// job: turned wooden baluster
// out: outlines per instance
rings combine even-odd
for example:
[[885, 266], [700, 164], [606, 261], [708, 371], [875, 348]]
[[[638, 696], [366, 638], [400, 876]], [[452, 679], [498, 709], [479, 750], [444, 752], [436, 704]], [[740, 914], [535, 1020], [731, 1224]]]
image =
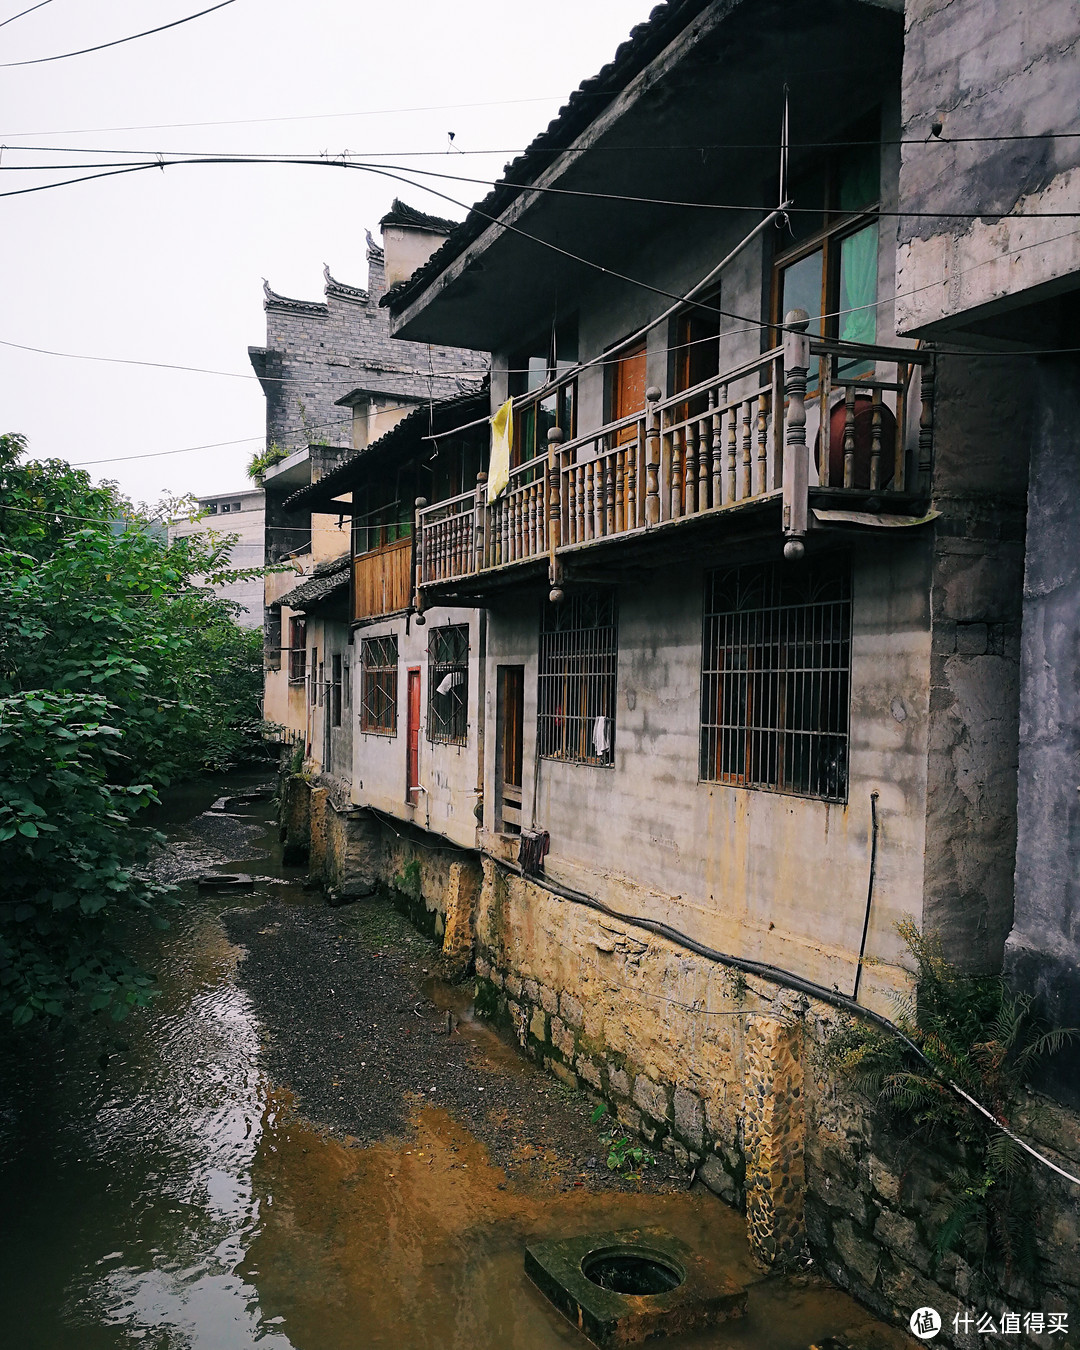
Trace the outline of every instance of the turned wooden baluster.
[[[710, 389], [708, 397], [709, 401], [710, 415], [708, 421], [710, 433], [711, 481], [711, 504], [714, 508], [722, 505], [722, 433], [721, 416], [718, 410], [718, 398], [716, 389]], [[726, 385], [721, 396], [726, 400]]]
[[752, 400], [745, 400], [742, 405], [741, 474], [741, 499], [745, 500], [751, 496], [752, 456]]
[[646, 391], [646, 399], [649, 406], [647, 421], [646, 444], [646, 461], [645, 523], [647, 527], [658, 524], [660, 520], [660, 424], [657, 406], [661, 397], [661, 390], [656, 386], [650, 386]]
[[687, 423], [685, 434], [686, 464], [685, 502], [685, 515], [696, 515], [699, 506], [698, 493], [698, 461], [699, 445], [697, 424], [694, 420]]
[[609, 536], [615, 532], [615, 461], [618, 451], [613, 456], [610, 452], [604, 459], [605, 510], [604, 533]]
[[534, 556], [538, 551], [537, 540], [539, 531], [538, 508], [538, 485], [534, 483], [528, 487], [528, 509], [527, 556]]
[[805, 557], [805, 536], [808, 524], [808, 491], [809, 469], [806, 441], [806, 420], [805, 399], [809, 361], [809, 340], [806, 335], [810, 317], [804, 309], [794, 309], [785, 315], [785, 329], [783, 341], [785, 380], [785, 394], [787, 399], [786, 432], [783, 472], [783, 528], [785, 536], [784, 555], [791, 562]]
[[579, 465], [577, 469], [577, 542], [583, 542], [588, 538], [586, 509], [587, 493], [587, 466]]
[[[935, 365], [932, 357], [929, 362], [922, 367], [920, 392], [921, 396], [920, 426], [919, 430], [918, 489], [926, 494], [930, 491], [933, 460], [935, 378]], [[898, 491], [905, 490], [902, 474], [900, 480], [895, 486]]]
[[616, 450], [615, 457], [614, 508], [614, 531], [621, 534], [625, 528], [625, 449], [621, 447]]
[[736, 501], [737, 475], [737, 405], [732, 404], [728, 412], [727, 439], [727, 495], [726, 500], [729, 505]]
[[584, 490], [582, 519], [583, 523], [583, 541], [589, 540], [594, 537], [593, 520], [593, 486], [595, 471], [595, 461], [590, 460], [584, 467]]
[[671, 519], [677, 519], [683, 515], [683, 498], [684, 463], [683, 452], [683, 434], [681, 430], [669, 434], [668, 439], [670, 450], [670, 499]]
[[881, 485], [882, 425], [882, 390], [874, 389], [872, 399], [871, 453], [870, 458], [870, 479], [869, 486], [872, 491], [877, 491]]
[[510, 521], [509, 502], [505, 494], [499, 499], [500, 525], [500, 564], [507, 564], [510, 560]]
[[598, 457], [593, 463], [592, 488], [592, 522], [594, 538], [601, 538], [604, 533], [604, 460]]
[[475, 489], [473, 519], [474, 523], [473, 535], [474, 555], [473, 571], [482, 571], [486, 562], [485, 518], [486, 514], [484, 500], [484, 485], [486, 481], [486, 475], [482, 470], [478, 475]]
[[855, 452], [855, 386], [849, 383], [845, 390], [845, 417], [843, 446], [844, 454], [843, 485], [846, 489], [854, 486]]
[[767, 409], [767, 395], [764, 390], [758, 394], [757, 407], [757, 459], [755, 493], [759, 495], [765, 492], [767, 479], [767, 450], [768, 432]]
[[627, 530], [635, 529], [638, 524], [638, 513], [636, 467], [639, 448], [641, 441], [641, 426], [639, 423], [637, 440], [626, 450], [625, 481], [625, 526]]
[[425, 570], [424, 543], [424, 532], [421, 525], [420, 514], [429, 503], [425, 497], [416, 497], [414, 501], [414, 571], [413, 604], [418, 611], [422, 611], [421, 584], [428, 579]]

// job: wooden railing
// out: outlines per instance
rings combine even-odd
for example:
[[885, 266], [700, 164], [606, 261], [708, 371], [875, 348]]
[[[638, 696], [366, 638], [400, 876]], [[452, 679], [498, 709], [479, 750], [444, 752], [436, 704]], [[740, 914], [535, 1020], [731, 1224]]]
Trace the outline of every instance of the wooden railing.
[[353, 619], [357, 620], [394, 612], [407, 608], [411, 600], [412, 562], [412, 539], [405, 539], [376, 551], [353, 557]]
[[932, 455], [933, 409], [933, 355], [913, 348], [870, 347], [808, 338], [806, 314], [796, 310], [786, 317], [783, 345], [663, 401], [655, 388], [647, 390], [645, 409], [564, 444], [559, 429], [549, 432], [548, 453], [513, 469], [506, 490], [490, 502], [483, 473], [475, 489], [434, 506], [418, 503], [418, 584], [443, 582], [546, 556], [554, 564], [559, 551], [773, 498], [783, 501], [782, 528], [797, 558], [806, 529], [810, 489], [910, 498], [928, 492]]

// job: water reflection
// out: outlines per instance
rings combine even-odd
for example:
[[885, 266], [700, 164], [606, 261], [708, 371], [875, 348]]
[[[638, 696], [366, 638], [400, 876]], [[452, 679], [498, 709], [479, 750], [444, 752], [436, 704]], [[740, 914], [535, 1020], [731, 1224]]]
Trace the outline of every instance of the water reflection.
[[[0, 1177], [8, 1220], [0, 1229], [0, 1321], [19, 1350], [113, 1350], [138, 1345], [160, 1350], [429, 1350], [480, 1350], [496, 1346], [543, 1350], [585, 1343], [523, 1276], [522, 1253], [526, 1240], [654, 1223], [720, 1253], [731, 1271], [751, 1279], [742, 1219], [707, 1195], [563, 1192], [510, 1182], [468, 1130], [445, 1112], [415, 1100], [407, 1135], [360, 1149], [299, 1121], [287, 1089], [269, 1084], [260, 1070], [261, 1025], [236, 973], [242, 954], [227, 941], [219, 916], [227, 908], [286, 898], [299, 906], [316, 903], [296, 870], [281, 867], [269, 804], [228, 821], [198, 813], [216, 797], [246, 784], [235, 781], [211, 784], [163, 826], [171, 840], [162, 867], [174, 879], [213, 869], [256, 873], [251, 893], [216, 896], [188, 886], [171, 931], [147, 945], [145, 958], [159, 968], [162, 996], [120, 1028], [92, 1024], [56, 1038], [25, 1042], [0, 1065]], [[800, 1350], [829, 1331], [853, 1347], [900, 1347], [904, 1342], [835, 1291], [769, 1281], [754, 1285], [747, 1319], [669, 1346]], [[521, 1063], [483, 1027], [473, 1025], [458, 995], [432, 982], [425, 991], [462, 1022], [461, 1029], [487, 1057], [519, 1069]]]

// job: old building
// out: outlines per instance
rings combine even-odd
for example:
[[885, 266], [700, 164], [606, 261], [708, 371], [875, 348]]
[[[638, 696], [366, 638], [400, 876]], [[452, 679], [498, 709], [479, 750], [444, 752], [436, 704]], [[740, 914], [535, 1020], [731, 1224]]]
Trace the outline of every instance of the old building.
[[[297, 580], [338, 567], [346, 575], [351, 536], [346, 513], [300, 517], [282, 511], [283, 500], [327, 473], [354, 450], [366, 446], [413, 409], [477, 385], [487, 369], [484, 356], [438, 344], [394, 342], [390, 337], [387, 311], [379, 304], [388, 284], [405, 277], [442, 242], [454, 222], [416, 211], [398, 200], [381, 220], [382, 247], [367, 236], [368, 288], [364, 290], [336, 281], [327, 270], [323, 302], [290, 299], [274, 293], [264, 281], [267, 345], [248, 351], [266, 396], [269, 463], [264, 475], [266, 506], [264, 555], [267, 566], [264, 607], [265, 716], [319, 763], [344, 769], [350, 760], [343, 744], [333, 751], [325, 741], [328, 736], [346, 737], [322, 712], [334, 699], [334, 670], [347, 670], [347, 633], [332, 610], [320, 614], [289, 605], [286, 595], [297, 601]], [[310, 587], [302, 592], [308, 605], [317, 605]]]
[[[675, 0], [659, 6], [436, 251], [384, 296], [394, 339], [492, 353], [488, 415], [510, 406], [512, 455], [417, 493], [410, 602], [399, 578], [392, 611], [362, 612], [361, 566], [386, 570], [395, 540], [363, 534], [358, 492], [382, 471], [471, 431], [471, 407], [413, 439], [410, 421], [284, 505], [353, 514], [353, 815], [333, 817], [353, 868], [392, 885], [476, 962], [480, 1005], [514, 1025], [523, 1048], [557, 1075], [601, 1095], [620, 1119], [747, 1213], [754, 1251], [772, 1265], [802, 1250], [878, 1311], [905, 1320], [917, 1306], [1075, 1307], [1076, 1190], [1066, 1177], [1035, 1167], [1037, 1283], [932, 1255], [925, 1212], [948, 1167], [934, 1151], [897, 1157], [898, 1141], [818, 1066], [814, 1051], [844, 1008], [887, 1016], [912, 979], [898, 924], [911, 916], [963, 970], [1035, 981], [1051, 1016], [1076, 1006], [1074, 883], [1076, 587], [1068, 546], [1077, 531], [1069, 479], [1075, 357], [1029, 353], [1065, 345], [1080, 272], [1069, 222], [1050, 214], [1076, 208], [1074, 141], [1055, 141], [1077, 35], [1074, 10], [1046, 0], [999, 38], [995, 5], [772, 0]], [[467, 628], [465, 764], [449, 772], [418, 711], [445, 679], [429, 641], [443, 627]], [[1067, 1173], [1080, 1155], [1077, 1117], [1055, 1104], [1050, 1127], [1023, 1124]], [[1011, 138], [991, 151], [947, 140], [977, 131]], [[327, 810], [312, 797], [312, 838], [328, 839]]]
[[[236, 535], [236, 542], [230, 553], [231, 567], [238, 569], [262, 568], [265, 532], [264, 495], [261, 489], [250, 489], [231, 493], [197, 497], [198, 519], [176, 521], [170, 524], [168, 531], [169, 542], [194, 534]], [[217, 594], [239, 605], [238, 620], [244, 627], [259, 628], [263, 622], [263, 582], [260, 576], [251, 579], [233, 582], [217, 588]]]

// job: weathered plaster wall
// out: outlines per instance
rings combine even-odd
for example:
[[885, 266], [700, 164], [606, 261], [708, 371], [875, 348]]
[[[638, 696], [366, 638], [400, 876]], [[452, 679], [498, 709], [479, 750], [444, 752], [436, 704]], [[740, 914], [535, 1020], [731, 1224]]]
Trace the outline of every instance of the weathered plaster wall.
[[[214, 511], [198, 521], [180, 521], [170, 525], [168, 532], [169, 542], [193, 535], [234, 535], [238, 537], [229, 554], [229, 565], [237, 569], [262, 567], [264, 559], [264, 495], [262, 491], [245, 491], [199, 498], [199, 509]], [[263, 578], [259, 575], [253, 579], [235, 582], [215, 587], [215, 594], [243, 606], [237, 621], [244, 627], [261, 627], [263, 619]]]
[[[345, 620], [316, 615], [308, 615], [306, 638], [308, 653], [309, 677], [305, 692], [306, 701], [305, 718], [309, 758], [318, 771], [331, 776], [343, 784], [346, 797], [353, 770], [353, 728], [356, 715], [352, 702], [351, 669], [353, 654], [348, 625]], [[340, 725], [334, 725], [331, 696], [332, 662], [336, 654], [342, 661], [342, 704]], [[311, 651], [317, 650], [317, 701], [313, 706], [310, 701]]]
[[[357, 805], [371, 806], [382, 813], [429, 830], [467, 848], [475, 847], [477, 823], [475, 812], [479, 783], [479, 664], [480, 618], [477, 610], [433, 608], [425, 612], [426, 624], [418, 625], [413, 617], [398, 616], [362, 625], [354, 630], [352, 715], [355, 720], [353, 740], [352, 799]], [[427, 649], [431, 630], [449, 624], [469, 625], [470, 659], [468, 699], [468, 742], [462, 746], [427, 740], [428, 670]], [[396, 633], [398, 641], [398, 691], [396, 730], [392, 736], [360, 731], [362, 664], [362, 640]], [[407, 670], [420, 669], [421, 691], [419, 754], [419, 781], [424, 789], [415, 807], [406, 802]]]
[[[1075, 139], [1031, 139], [1075, 126], [1080, 10], [1069, 0], [907, 0], [902, 94], [904, 147], [900, 180], [902, 208], [928, 217], [907, 216], [898, 223], [897, 319], [902, 332], [945, 331], [962, 321], [1009, 309], [1010, 297], [1074, 285], [1080, 270], [1080, 236], [1053, 212], [1075, 209], [1080, 189], [1080, 143]], [[1044, 214], [1045, 218], [998, 220], [989, 213], [1014, 211]], [[937, 212], [987, 212], [975, 220], [935, 217]], [[1022, 138], [946, 144], [948, 138]], [[942, 142], [930, 135], [935, 117], [942, 122]]]
[[[617, 589], [619, 638], [614, 766], [606, 767], [542, 759], [537, 786], [536, 825], [551, 832], [548, 873], [625, 911], [664, 920], [720, 950], [766, 960], [850, 992], [865, 912], [871, 841], [871, 792], [878, 791], [881, 834], [867, 952], [885, 963], [864, 970], [863, 995], [888, 1009], [890, 990], [903, 980], [895, 924], [906, 912], [919, 916], [922, 884], [930, 654], [927, 544], [916, 538], [890, 546], [867, 542], [854, 552], [850, 794], [846, 805], [698, 781], [703, 569], [700, 561], [643, 573]], [[498, 663], [525, 665], [523, 822], [531, 821], [536, 719], [536, 670], [540, 605], [548, 602], [534, 593], [491, 610], [486, 743], [496, 746], [494, 693]], [[485, 829], [494, 838], [497, 750], [486, 756]]]
[[942, 934], [949, 957], [967, 969], [998, 970], [1011, 920], [1016, 820], [1016, 779], [1019, 689], [1019, 641], [1030, 384], [1010, 361], [1010, 378], [1002, 380], [1000, 361], [942, 356], [938, 360], [933, 505], [942, 513], [935, 527], [931, 604], [933, 625], [924, 915], [926, 926]]
[[[1040, 1010], [1054, 1025], [1080, 1026], [1080, 772], [1080, 645], [1077, 622], [1080, 611], [1080, 516], [1076, 488], [1080, 459], [1076, 429], [1080, 424], [1080, 369], [1074, 357], [1043, 361], [1035, 383], [1037, 416], [1032, 439], [1022, 637], [1018, 824], [1014, 926], [1008, 941], [1006, 965], [1016, 986], [1036, 994]], [[1075, 1105], [1080, 1105], [1080, 1053], [1074, 1047], [1061, 1056], [1048, 1087]]]

